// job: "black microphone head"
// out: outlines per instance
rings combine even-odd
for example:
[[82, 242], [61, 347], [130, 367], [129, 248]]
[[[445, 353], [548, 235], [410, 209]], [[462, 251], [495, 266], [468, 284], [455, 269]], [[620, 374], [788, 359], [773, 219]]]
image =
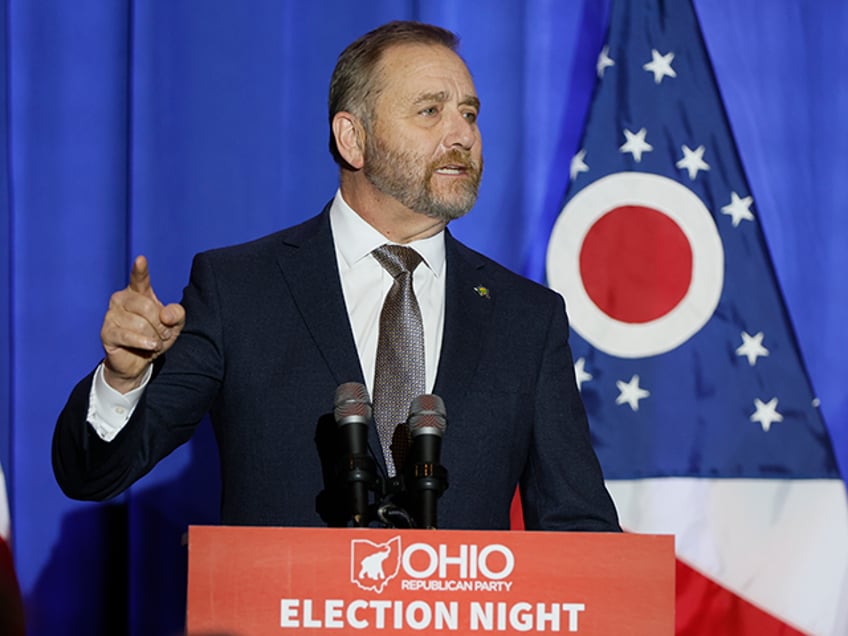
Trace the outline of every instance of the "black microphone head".
[[408, 423], [411, 436], [414, 438], [420, 435], [433, 435], [442, 436], [446, 429], [446, 411], [443, 400], [439, 396], [431, 394], [424, 394], [413, 399], [410, 405]]
[[349, 382], [341, 385], [336, 389], [334, 404], [334, 416], [338, 425], [356, 422], [369, 423], [372, 413], [370, 398], [367, 389], [362, 383]]

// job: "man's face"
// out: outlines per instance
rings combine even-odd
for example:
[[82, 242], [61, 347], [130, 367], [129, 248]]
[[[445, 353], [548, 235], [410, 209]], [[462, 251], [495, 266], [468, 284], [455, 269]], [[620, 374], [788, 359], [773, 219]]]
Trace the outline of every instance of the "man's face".
[[392, 197], [411, 210], [446, 222], [464, 215], [475, 203], [483, 167], [481, 138], [477, 124], [479, 104], [471, 77], [464, 63], [455, 53], [442, 46], [400, 45], [386, 50], [380, 65], [379, 87], [366, 136], [364, 174], [376, 189]]

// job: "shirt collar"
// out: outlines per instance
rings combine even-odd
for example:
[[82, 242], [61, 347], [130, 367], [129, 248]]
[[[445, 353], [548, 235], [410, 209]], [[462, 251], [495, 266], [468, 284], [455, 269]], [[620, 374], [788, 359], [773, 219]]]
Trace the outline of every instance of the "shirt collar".
[[[373, 250], [382, 245], [391, 242], [360, 216], [346, 203], [338, 189], [330, 209], [330, 223], [337, 251], [349, 269], [371, 254]], [[406, 246], [414, 248], [422, 257], [423, 261], [436, 277], [441, 276], [444, 270], [445, 256], [444, 229], [433, 236], [406, 244]]]

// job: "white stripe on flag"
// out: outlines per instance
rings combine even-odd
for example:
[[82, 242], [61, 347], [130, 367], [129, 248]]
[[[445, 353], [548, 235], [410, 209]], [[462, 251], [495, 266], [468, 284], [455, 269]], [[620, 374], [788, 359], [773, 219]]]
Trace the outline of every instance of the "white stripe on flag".
[[607, 484], [618, 508], [622, 526], [632, 532], [674, 534], [679, 558], [726, 588], [788, 623], [813, 634], [843, 636], [848, 633], [848, 621], [840, 606], [848, 597], [848, 509], [844, 482], [837, 480], [797, 480], [670, 478], [637, 480], [609, 480]]
[[4, 539], [8, 542], [10, 538], [11, 530], [10, 516], [6, 488], [5, 476], [3, 470], [2, 465], [0, 465], [0, 539]]

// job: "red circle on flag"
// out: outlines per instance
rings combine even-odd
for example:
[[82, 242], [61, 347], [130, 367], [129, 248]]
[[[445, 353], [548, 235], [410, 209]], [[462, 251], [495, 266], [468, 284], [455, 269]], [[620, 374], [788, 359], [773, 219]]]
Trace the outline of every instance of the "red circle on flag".
[[666, 315], [678, 305], [688, 291], [692, 275], [692, 251], [685, 234], [672, 218], [652, 208], [636, 205], [618, 206], [600, 217], [587, 232], [580, 250], [580, 270], [586, 292], [598, 308], [614, 319], [628, 323], [647, 323]]
[[[665, 353], [687, 341], [708, 322], [719, 302], [724, 282], [724, 249], [712, 215], [697, 195], [680, 182], [661, 175], [639, 172], [621, 172], [604, 176], [581, 189], [566, 203], [552, 230], [547, 253], [547, 284], [565, 296], [571, 327], [591, 345], [608, 354], [624, 358], [637, 358]], [[626, 240], [601, 248], [603, 235], [624, 227]], [[613, 291], [629, 294], [627, 301], [611, 301]], [[660, 229], [660, 238], [649, 241], [645, 237], [654, 229]], [[603, 260], [618, 264], [604, 273]], [[643, 294], [651, 299], [647, 305], [641, 304]], [[643, 210], [631, 216], [633, 209]]]

